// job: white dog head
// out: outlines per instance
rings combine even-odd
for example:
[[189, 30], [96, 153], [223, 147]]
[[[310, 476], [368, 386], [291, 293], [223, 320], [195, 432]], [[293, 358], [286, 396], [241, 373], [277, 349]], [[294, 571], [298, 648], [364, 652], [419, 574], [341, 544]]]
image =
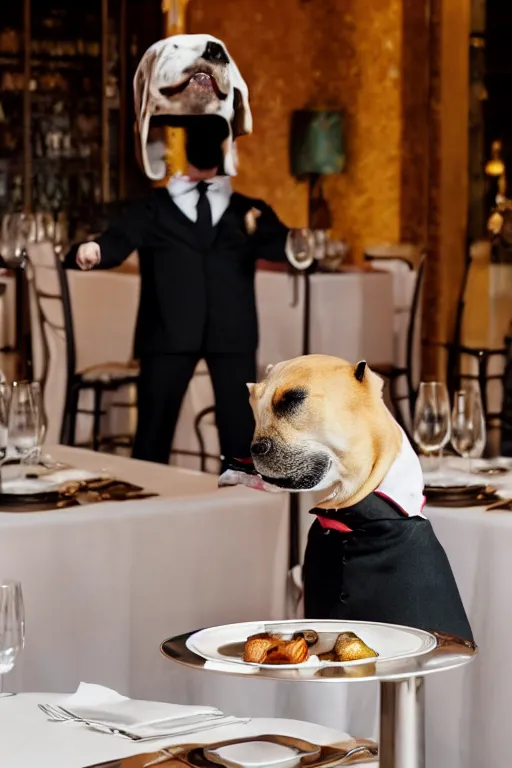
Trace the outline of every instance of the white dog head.
[[134, 83], [135, 108], [140, 138], [142, 165], [147, 176], [153, 180], [161, 180], [165, 174], [165, 168], [159, 157], [147, 149], [150, 125], [186, 125], [185, 117], [210, 115], [222, 119], [226, 124], [225, 139], [222, 144], [225, 174], [236, 175], [236, 159], [233, 143], [238, 136], [252, 133], [252, 118], [250, 110], [248, 89], [234, 61], [221, 41], [209, 35], [197, 34], [171, 36], [152, 45], [143, 56], [135, 74]]

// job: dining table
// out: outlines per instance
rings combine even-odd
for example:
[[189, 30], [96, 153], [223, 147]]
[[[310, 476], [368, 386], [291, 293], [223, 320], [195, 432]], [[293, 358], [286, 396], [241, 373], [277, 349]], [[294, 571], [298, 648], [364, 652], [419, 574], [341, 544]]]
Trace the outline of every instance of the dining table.
[[[184, 737], [167, 737], [142, 743], [135, 742], [108, 734], [96, 732], [81, 725], [75, 724], [50, 722], [40, 710], [38, 704], [58, 704], [62, 697], [48, 693], [26, 693], [12, 697], [0, 699], [0, 765], [5, 768], [99, 768], [99, 764], [106, 764], [102, 768], [114, 768], [118, 760], [136, 755], [152, 753], [183, 744]], [[354, 741], [345, 733], [311, 723], [266, 717], [253, 719], [249, 722], [221, 727], [196, 733], [185, 741], [206, 745], [227, 741], [273, 734], [298, 738], [319, 745], [330, 745], [343, 744], [349, 748]], [[365, 768], [378, 768], [378, 762], [365, 762]], [[163, 766], [172, 764], [161, 762]]]
[[[315, 273], [308, 277], [310, 299], [308, 352], [338, 356], [355, 363], [364, 358], [371, 365], [403, 364], [404, 316], [403, 307], [410, 302], [413, 273], [397, 287], [396, 276], [383, 270], [363, 270], [353, 268], [342, 273]], [[125, 361], [130, 359], [138, 305], [140, 278], [134, 259], [130, 257], [129, 263], [117, 270], [85, 272], [69, 270], [67, 274], [77, 356], [81, 369], [114, 360]], [[256, 293], [259, 327], [258, 375], [262, 377], [268, 365], [298, 356], [304, 353], [306, 285], [304, 275], [256, 269]], [[194, 425], [195, 416], [214, 402], [213, 389], [205, 364], [201, 362], [185, 396], [174, 440], [172, 461], [177, 467], [201, 469], [198, 455], [200, 447]], [[104, 404], [108, 413], [102, 424], [104, 434], [133, 434], [136, 410], [125, 405], [135, 401], [133, 391], [105, 395]], [[219, 455], [218, 436], [211, 416], [205, 423], [203, 431], [207, 452], [211, 457]], [[85, 442], [90, 435], [92, 418], [81, 412], [77, 425], [77, 442]], [[85, 392], [81, 394], [80, 410], [91, 409], [92, 393]], [[218, 462], [210, 460], [207, 469], [216, 472]], [[64, 376], [65, 366], [63, 361], [61, 368]]]
[[98, 682], [129, 696], [187, 703], [190, 687], [185, 674], [173, 674], [158, 651], [163, 637], [194, 627], [266, 617], [280, 618], [284, 615], [287, 567], [288, 497], [258, 494], [242, 487], [219, 489], [215, 476], [64, 446], [44, 446], [45, 460], [88, 471], [94, 476], [126, 480], [158, 496], [122, 501], [100, 501], [77, 506], [31, 511], [31, 507], [0, 505], [0, 577], [22, 582], [26, 619], [26, 646], [13, 671], [4, 678], [4, 690], [17, 692], [42, 690], [61, 692], [73, 690], [81, 681]]
[[[212, 625], [249, 620], [288, 619], [287, 587], [288, 495], [266, 494], [244, 488], [216, 489], [216, 477], [57, 445], [47, 449], [55, 460], [130, 480], [160, 495], [143, 501], [104, 502], [88, 506], [41, 512], [0, 512], [0, 558], [3, 576], [22, 580], [26, 607], [26, 646], [13, 672], [6, 676], [4, 689], [18, 693], [32, 691], [70, 692], [82, 681], [97, 682], [130, 696], [188, 704], [209, 704], [238, 716], [292, 718], [372, 739], [377, 737], [378, 692], [376, 684], [307, 686], [200, 673], [166, 662], [158, 650], [164, 638]], [[505, 646], [510, 632], [512, 515], [509, 511], [487, 511], [485, 507], [452, 508], [427, 504], [425, 512], [448, 556], [480, 650], [473, 664], [426, 680], [426, 768], [509, 768], [508, 722], [512, 685], [512, 665]], [[499, 478], [483, 479], [512, 499], [512, 471]], [[461, 473], [460, 461], [449, 459], [446, 472]]]
[[[427, 505], [425, 512], [448, 556], [480, 652], [473, 664], [463, 670], [456, 670], [448, 679], [435, 678], [427, 688], [427, 735], [432, 757], [429, 768], [442, 764], [441, 758], [455, 768], [508, 768], [512, 762], [512, 753], [509, 740], [509, 715], [512, 704], [512, 659], [508, 656], [506, 642], [512, 631], [511, 607], [512, 603], [512, 512], [510, 508], [490, 510], [485, 505], [472, 507], [436, 506], [432, 503]], [[466, 460], [453, 457], [445, 460], [443, 471], [455, 483], [486, 484], [506, 499], [512, 498], [512, 460], [506, 459], [472, 460], [473, 470], [469, 475]], [[503, 474], [478, 474], [496, 466], [504, 468]], [[428, 707], [428, 700], [436, 706]]]

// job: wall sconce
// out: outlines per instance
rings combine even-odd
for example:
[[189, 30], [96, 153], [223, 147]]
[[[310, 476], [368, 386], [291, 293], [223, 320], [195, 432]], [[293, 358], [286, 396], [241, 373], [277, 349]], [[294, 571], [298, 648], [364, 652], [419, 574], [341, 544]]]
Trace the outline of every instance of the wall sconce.
[[309, 180], [309, 228], [327, 230], [332, 228], [332, 216], [322, 190], [322, 177], [326, 175], [339, 174], [345, 169], [346, 161], [344, 134], [343, 115], [340, 111], [303, 110], [293, 112], [291, 126], [290, 157], [291, 171], [296, 178]]

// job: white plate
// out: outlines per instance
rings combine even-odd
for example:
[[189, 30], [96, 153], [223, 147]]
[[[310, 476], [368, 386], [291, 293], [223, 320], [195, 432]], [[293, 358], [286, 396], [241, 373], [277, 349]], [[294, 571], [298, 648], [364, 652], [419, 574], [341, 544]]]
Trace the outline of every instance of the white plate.
[[[320, 647], [313, 646], [310, 650], [310, 654], [320, 653], [331, 650], [338, 635], [343, 632], [354, 632], [371, 648], [379, 654], [375, 661], [395, 661], [422, 655], [431, 652], [437, 645], [437, 640], [432, 634], [418, 629], [383, 623], [318, 620], [290, 620], [279, 622], [248, 622], [208, 628], [195, 633], [188, 638], [186, 645], [190, 650], [208, 661], [233, 663], [248, 666], [275, 669], [280, 665], [257, 664], [245, 662], [240, 652], [242, 648], [230, 649], [228, 646], [244, 644], [248, 637], [263, 632], [276, 632], [287, 637], [298, 631], [308, 629], [315, 630], [320, 636]], [[373, 659], [364, 659], [348, 662], [323, 662], [313, 655], [308, 661], [295, 665], [281, 665], [287, 669], [300, 669], [306, 666], [338, 665], [349, 666], [372, 663]]]
[[235, 764], [244, 768], [293, 768], [300, 765], [301, 758], [296, 749], [264, 741], [250, 742], [225, 746], [215, 750], [207, 750], [207, 755], [215, 755], [222, 760], [227, 761], [231, 764]]

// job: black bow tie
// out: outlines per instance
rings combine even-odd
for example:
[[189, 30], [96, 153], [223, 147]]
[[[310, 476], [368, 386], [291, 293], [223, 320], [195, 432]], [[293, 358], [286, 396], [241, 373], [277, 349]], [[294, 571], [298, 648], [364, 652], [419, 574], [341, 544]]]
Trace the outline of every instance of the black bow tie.
[[197, 207], [196, 231], [203, 247], [206, 248], [211, 244], [213, 231], [212, 213], [207, 193], [209, 186], [208, 182], [200, 181], [197, 185], [199, 196]]

